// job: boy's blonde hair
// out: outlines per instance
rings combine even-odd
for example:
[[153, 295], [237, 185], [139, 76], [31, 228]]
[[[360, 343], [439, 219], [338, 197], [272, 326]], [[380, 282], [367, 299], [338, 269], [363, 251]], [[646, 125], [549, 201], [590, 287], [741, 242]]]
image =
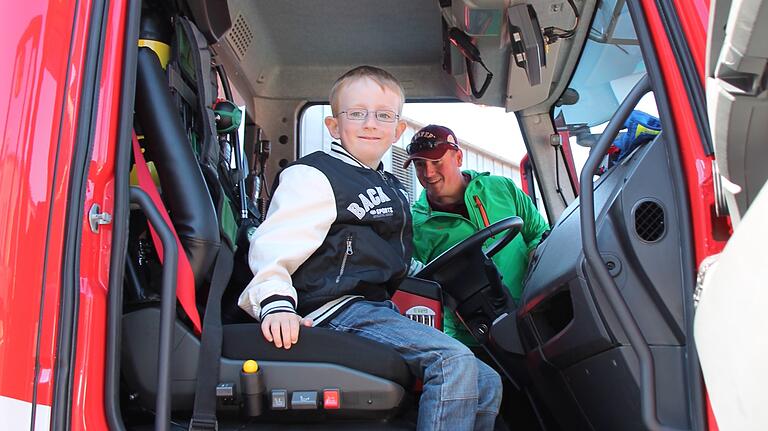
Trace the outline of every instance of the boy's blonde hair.
[[368, 78], [380, 85], [382, 89], [388, 89], [400, 95], [400, 105], [398, 108], [398, 114], [401, 114], [402, 108], [404, 101], [404, 89], [398, 80], [390, 73], [382, 69], [375, 67], [366, 65], [362, 65], [350, 70], [337, 79], [333, 85], [330, 92], [330, 98], [332, 114], [335, 118], [339, 110], [338, 103], [338, 96], [340, 91], [351, 81], [364, 78]]

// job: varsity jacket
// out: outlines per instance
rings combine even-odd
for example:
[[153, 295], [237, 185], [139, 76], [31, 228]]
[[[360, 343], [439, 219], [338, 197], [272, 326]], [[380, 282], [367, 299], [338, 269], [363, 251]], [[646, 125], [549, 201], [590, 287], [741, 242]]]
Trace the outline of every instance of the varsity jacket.
[[249, 252], [249, 264], [255, 276], [239, 297], [238, 305], [258, 320], [271, 313], [289, 311], [312, 319], [316, 325], [334, 316], [353, 300], [360, 299], [379, 301], [388, 299], [408, 272], [412, 251], [412, 228], [407, 194], [396, 177], [381, 168], [374, 170], [358, 161], [339, 144], [332, 143], [331, 153], [315, 152], [296, 161], [282, 171], [265, 220], [256, 231], [251, 241]]

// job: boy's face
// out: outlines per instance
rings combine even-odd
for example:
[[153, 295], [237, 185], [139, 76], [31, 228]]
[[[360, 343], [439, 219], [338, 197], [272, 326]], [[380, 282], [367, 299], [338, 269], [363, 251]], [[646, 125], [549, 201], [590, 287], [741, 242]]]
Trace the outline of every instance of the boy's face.
[[[326, 117], [325, 123], [332, 137], [340, 140], [342, 146], [352, 155], [366, 165], [374, 169], [378, 166], [383, 155], [393, 143], [398, 140], [406, 127], [406, 123], [399, 119], [393, 122], [383, 122], [376, 119], [375, 111], [392, 111], [398, 114], [401, 104], [400, 94], [386, 87], [382, 88], [379, 84], [369, 78], [363, 78], [351, 81], [341, 88], [338, 94], [338, 106], [339, 114], [335, 117]], [[345, 113], [341, 113], [350, 109], [366, 109], [369, 113], [365, 120], [352, 120]]]

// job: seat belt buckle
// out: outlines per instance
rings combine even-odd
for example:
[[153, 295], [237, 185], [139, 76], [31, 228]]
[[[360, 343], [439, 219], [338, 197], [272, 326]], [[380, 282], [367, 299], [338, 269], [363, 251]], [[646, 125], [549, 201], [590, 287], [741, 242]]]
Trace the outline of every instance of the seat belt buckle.
[[218, 423], [216, 419], [208, 419], [192, 418], [189, 425], [189, 431], [218, 431]]

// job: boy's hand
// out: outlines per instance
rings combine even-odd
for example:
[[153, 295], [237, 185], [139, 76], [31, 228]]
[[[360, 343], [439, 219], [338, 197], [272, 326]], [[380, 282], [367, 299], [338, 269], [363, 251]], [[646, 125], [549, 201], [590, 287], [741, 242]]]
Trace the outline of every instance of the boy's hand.
[[278, 312], [266, 316], [261, 323], [261, 327], [263, 334], [267, 341], [274, 343], [276, 347], [281, 348], [290, 349], [291, 345], [297, 343], [300, 325], [310, 327], [313, 323], [311, 319], [303, 319], [295, 313], [287, 312]]

